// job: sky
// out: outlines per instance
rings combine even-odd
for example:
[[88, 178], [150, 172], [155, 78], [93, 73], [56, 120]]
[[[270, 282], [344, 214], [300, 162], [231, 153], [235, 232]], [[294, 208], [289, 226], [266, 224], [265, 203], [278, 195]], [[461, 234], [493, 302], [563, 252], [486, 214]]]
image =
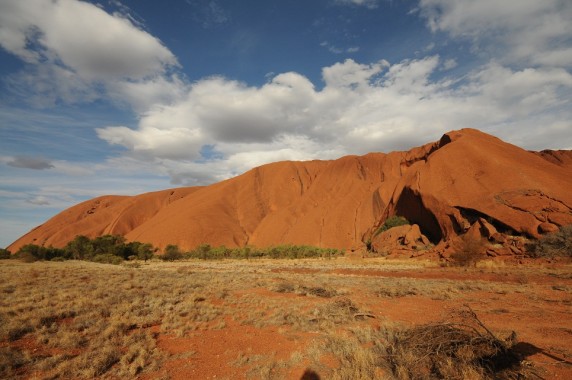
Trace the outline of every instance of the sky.
[[20, 236], [66, 208], [93, 197], [110, 194], [131, 195], [180, 186], [206, 185], [238, 175], [260, 164], [284, 160], [334, 159], [349, 154], [403, 150], [436, 140], [446, 131], [473, 127], [529, 150], [572, 149], [572, 0], [162, 0], [0, 0], [0, 247], [5, 247]]

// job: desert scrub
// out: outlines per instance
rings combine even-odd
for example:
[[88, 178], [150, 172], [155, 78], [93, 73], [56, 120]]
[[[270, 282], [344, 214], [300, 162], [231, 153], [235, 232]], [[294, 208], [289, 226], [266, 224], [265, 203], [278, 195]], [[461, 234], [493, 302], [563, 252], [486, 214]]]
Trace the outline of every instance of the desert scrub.
[[167, 279], [160, 271], [142, 271], [138, 269], [83, 262], [50, 263], [46, 262], [29, 264], [12, 261], [0, 267], [0, 282], [7, 291], [0, 304], [0, 340], [9, 346], [24, 338], [28, 343], [21, 350], [14, 347], [4, 355], [13, 358], [10, 365], [3, 365], [2, 373], [13, 373], [17, 368], [25, 365], [27, 371], [37, 371], [49, 377], [78, 378], [89, 378], [105, 376], [120, 378], [129, 378], [149, 370], [160, 368], [163, 355], [157, 348], [155, 334], [151, 332], [151, 327], [160, 325], [164, 334], [180, 334], [180, 329], [192, 329], [219, 316], [221, 311], [207, 302], [196, 302], [206, 296], [202, 293], [198, 293], [211, 276], [197, 276], [196, 282], [174, 271]]
[[[2, 362], [0, 378], [13, 378], [22, 373], [33, 373], [39, 378], [152, 378], [169, 376], [174, 363], [183, 357], [220, 367], [229, 366], [235, 357], [227, 355], [224, 362], [205, 354], [209, 349], [206, 344], [193, 345], [192, 350], [182, 353], [173, 353], [166, 348], [171, 341], [192, 341], [222, 328], [221, 335], [234, 334], [237, 326], [245, 325], [264, 328], [296, 341], [295, 353], [281, 351], [277, 344], [277, 355], [273, 357], [274, 348], [252, 351], [263, 356], [249, 358], [248, 351], [238, 362], [243, 362], [243, 373], [253, 378], [287, 378], [293, 369], [309, 368], [324, 378], [397, 378], [387, 362], [390, 348], [398, 338], [400, 347], [404, 347], [402, 338], [421, 333], [420, 326], [447, 324], [431, 322], [464, 301], [485, 309], [499, 327], [498, 317], [519, 317], [523, 312], [521, 306], [500, 301], [500, 294], [511, 296], [506, 301], [523, 300], [541, 301], [547, 320], [534, 328], [557, 328], [561, 331], [570, 328], [551, 307], [569, 306], [570, 268], [535, 268], [527, 285], [505, 280], [532, 269], [524, 266], [499, 268], [488, 280], [478, 279], [479, 270], [463, 268], [432, 268], [433, 273], [472, 275], [475, 281], [407, 277], [420, 265], [401, 262], [333, 260], [328, 261], [321, 258], [299, 260], [236, 260], [165, 262], [158, 260], [135, 267], [100, 264], [82, 261], [22, 263], [16, 260], [1, 260], [0, 265], [0, 347], [4, 347], [3, 355], [12, 359]], [[409, 315], [409, 310], [399, 311], [400, 305], [422, 304], [429, 299], [437, 299], [438, 311], [422, 309], [411, 318], [420, 325], [395, 325], [389, 317]], [[469, 357], [464, 349], [447, 360], [454, 364]], [[404, 373], [403, 378], [428, 378], [427, 373]], [[228, 346], [229, 353], [238, 355], [244, 347]], [[536, 278], [539, 270], [554, 287]], [[569, 346], [556, 342], [555, 347], [564, 350]], [[401, 360], [396, 351], [391, 351], [391, 358]], [[511, 315], [502, 315], [505, 306]]]
[[17, 370], [30, 362], [30, 357], [26, 353], [19, 349], [10, 347], [0, 347], [0, 378], [9, 378], [16, 377]]
[[224, 246], [216, 247], [212, 247], [206, 244], [202, 244], [182, 256], [191, 259], [211, 260], [234, 259], [293, 259], [316, 258], [324, 258], [328, 259], [343, 256], [344, 252], [343, 250], [302, 245], [281, 245], [262, 248], [253, 247], [229, 248]]
[[484, 252], [486, 247], [484, 239], [476, 238], [464, 235], [453, 246], [455, 252], [450, 256], [451, 264], [455, 266], [470, 267], [476, 267], [478, 262], [485, 258]]
[[453, 379], [525, 379], [533, 375], [533, 370], [522, 365], [522, 357], [518, 354], [516, 336], [515, 332], [503, 339], [497, 338], [480, 320], [471, 308], [466, 308], [458, 312], [458, 317], [452, 320], [400, 329], [387, 329], [383, 330], [385, 344], [379, 347], [385, 368], [398, 379], [440, 378]]
[[560, 231], [543, 236], [539, 239], [527, 245], [527, 249], [529, 256], [537, 258], [543, 257], [550, 258], [561, 257], [572, 258], [572, 225], [568, 225], [560, 228]]

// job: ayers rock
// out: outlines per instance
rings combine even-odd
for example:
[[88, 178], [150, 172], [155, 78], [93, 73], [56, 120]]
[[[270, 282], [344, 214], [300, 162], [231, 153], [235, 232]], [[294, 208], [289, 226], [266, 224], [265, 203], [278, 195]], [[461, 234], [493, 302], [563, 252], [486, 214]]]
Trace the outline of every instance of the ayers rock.
[[347, 156], [333, 161], [278, 162], [255, 168], [237, 177], [208, 186], [179, 188], [132, 196], [103, 196], [81, 203], [62, 212], [17, 240], [9, 248], [13, 253], [27, 243], [49, 246], [61, 247], [78, 235], [93, 237], [106, 234], [121, 234], [131, 241], [148, 242], [160, 248], [173, 243], [184, 249], [191, 249], [203, 243], [233, 247], [249, 245], [260, 247], [288, 243], [347, 249], [363, 247], [388, 216], [399, 215], [418, 225], [422, 233], [434, 243], [445, 242], [478, 226], [483, 232], [534, 237], [572, 223], [572, 151], [552, 151], [530, 152], [473, 129], [448, 132], [438, 141], [404, 152], [372, 153], [361, 156]]

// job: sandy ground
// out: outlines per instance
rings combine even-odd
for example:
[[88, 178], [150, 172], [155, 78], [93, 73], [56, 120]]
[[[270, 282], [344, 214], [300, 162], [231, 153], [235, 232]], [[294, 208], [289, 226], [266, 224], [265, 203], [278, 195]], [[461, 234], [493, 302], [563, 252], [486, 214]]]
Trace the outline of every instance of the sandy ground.
[[[132, 377], [147, 379], [161, 378], [180, 379], [233, 379], [264, 378], [281, 379], [352, 378], [348, 366], [365, 367], [359, 372], [362, 378], [391, 378], [387, 370], [374, 359], [368, 359], [375, 332], [385, 328], [402, 328], [448, 320], [460, 310], [471, 308], [484, 324], [500, 338], [516, 331], [519, 347], [526, 362], [544, 379], [572, 379], [572, 265], [481, 263], [479, 268], [443, 268], [428, 262], [393, 261], [381, 259], [337, 259], [333, 260], [280, 260], [155, 263], [109, 269], [103, 265], [82, 264], [82, 271], [97, 287], [99, 275], [110, 269], [122, 284], [132, 282], [130, 290], [137, 289], [139, 280], [152, 285], [155, 281], [180, 284], [171, 289], [179, 298], [170, 304], [165, 300], [160, 319], [155, 315], [129, 332], [144, 330], [152, 334], [159, 359], [154, 367], [144, 364]], [[46, 288], [70, 263], [1, 264], [2, 290], [18, 285], [17, 278], [35, 271]], [[43, 357], [61, 354], [64, 349], [56, 343], [49, 347], [38, 339], [37, 329], [14, 340], [2, 340], [0, 347], [10, 347]], [[48, 376], [51, 370], [36, 366], [37, 359], [14, 371], [14, 377], [29, 378]], [[68, 327], [72, 329], [81, 312], [59, 320], [59, 335]], [[100, 376], [114, 378], [123, 376], [117, 367], [125, 363], [120, 359]], [[2, 300], [3, 318], [7, 318], [10, 303]], [[3, 293], [17, 299], [18, 290]], [[69, 348], [69, 352], [79, 355], [81, 348]], [[154, 293], [145, 293], [145, 298], [160, 297]]]

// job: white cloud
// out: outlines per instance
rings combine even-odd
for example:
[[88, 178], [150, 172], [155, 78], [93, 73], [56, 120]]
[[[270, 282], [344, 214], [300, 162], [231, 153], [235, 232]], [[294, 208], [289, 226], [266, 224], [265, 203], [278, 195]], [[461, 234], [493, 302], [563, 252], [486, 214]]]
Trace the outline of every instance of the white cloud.
[[570, 48], [570, 37], [572, 33], [572, 3], [568, 0], [519, 0], [518, 2], [489, 0], [420, 0], [421, 15], [426, 18], [429, 27], [434, 31], [444, 31], [456, 38], [467, 38], [473, 41], [476, 49], [488, 51], [499, 59], [509, 63], [540, 65], [572, 66], [572, 48]]
[[491, 63], [472, 75], [471, 85], [465, 88], [477, 94], [488, 101], [497, 105], [510, 115], [530, 115], [560, 105], [571, 105], [569, 100], [562, 96], [561, 90], [572, 89], [572, 75], [563, 69], [544, 68], [540, 69], [529, 68], [519, 71], [515, 71], [495, 63]]
[[74, 0], [38, 0], [33, 2], [13, 0], [0, 1], [0, 46], [28, 63], [27, 68], [11, 77], [9, 81], [12, 89], [18, 92], [28, 92], [36, 104], [50, 106], [61, 100], [67, 103], [92, 101], [104, 95], [111, 95], [136, 107], [146, 106], [154, 101], [172, 99], [180, 85], [180, 79], [170, 77], [170, 68], [178, 66], [177, 59], [158, 39], [134, 25], [131, 20], [118, 13], [111, 15], [92, 4]]
[[[125, 156], [112, 158], [100, 169], [53, 160], [51, 172], [72, 176], [102, 173], [107, 169], [114, 173], [138, 172], [170, 177], [174, 184], [204, 184], [227, 178], [264, 163], [279, 160], [325, 159], [351, 154], [404, 149], [437, 139], [446, 131], [466, 127], [479, 128], [530, 148], [572, 147], [572, 75], [558, 64], [566, 64], [571, 47], [565, 37], [572, 23], [567, 24], [570, 6], [557, 0], [542, 2], [525, 0], [517, 6], [486, 0], [421, 0], [420, 12], [434, 31], [444, 31], [459, 39], [468, 38], [478, 48], [493, 46], [489, 41], [501, 41], [499, 57], [460, 78], [442, 77], [443, 71], [457, 66], [456, 58], [441, 59], [436, 55], [390, 63], [385, 60], [364, 64], [350, 59], [322, 68], [323, 87], [316, 86], [305, 76], [293, 71], [275, 75], [263, 86], [254, 86], [221, 77], [208, 77], [191, 84], [169, 70], [178, 63], [172, 53], [155, 38], [124, 17], [107, 13], [93, 5], [69, 0], [38, 0], [36, 8], [27, 2], [7, 1], [0, 3], [0, 44], [29, 64], [28, 69], [12, 77], [15, 89], [18, 83], [33, 90], [39, 103], [87, 102], [105, 95], [133, 107], [140, 121], [136, 128], [114, 125], [97, 129], [98, 136], [106, 142], [127, 148]], [[346, 0], [339, 3], [368, 7], [378, 4], [374, 1]], [[80, 40], [90, 40], [93, 34], [92, 50], [78, 45]], [[83, 29], [75, 36], [78, 20], [83, 20]], [[518, 65], [510, 66], [519, 57], [525, 57]], [[327, 42], [322, 42], [323, 48], [336, 48]], [[531, 49], [523, 40], [530, 37]], [[101, 24], [107, 29], [100, 34]]]
[[43, 58], [52, 61], [59, 61], [85, 79], [102, 80], [125, 78], [137, 79], [163, 71], [167, 65], [177, 65], [177, 61], [171, 52], [154, 37], [136, 27], [128, 20], [117, 15], [110, 15], [92, 4], [71, 0], [22, 2], [15, 0], [0, 3], [0, 43], [4, 48], [32, 64]]
[[157, 105], [171, 104], [179, 100], [184, 97], [187, 90], [187, 83], [177, 75], [175, 74], [170, 76], [158, 75], [147, 79], [143, 81], [122, 81], [112, 82], [107, 84], [107, 91], [110, 96], [132, 107], [138, 113], [143, 113]]
[[348, 58], [344, 63], [337, 63], [332, 66], [323, 69], [323, 78], [327, 86], [334, 87], [339, 87], [362, 86], [369, 85], [370, 78], [380, 73], [383, 69], [389, 65], [387, 61], [381, 61], [372, 65], [359, 64]]
[[[241, 173], [257, 165], [278, 160], [325, 159], [351, 154], [404, 149], [437, 139], [446, 131], [466, 127], [479, 128], [513, 141], [537, 128], [537, 122], [554, 126], [529, 144], [548, 149], [555, 144], [572, 145], [572, 134], [566, 137], [562, 130], [571, 130], [572, 111], [570, 98], [562, 95], [572, 92], [572, 75], [565, 70], [551, 68], [514, 70], [493, 62], [476, 70], [461, 83], [447, 79], [436, 80], [432, 77], [445, 65], [436, 55], [421, 59], [407, 60], [391, 65], [384, 60], [368, 65], [349, 60], [323, 68], [324, 87], [319, 90], [304, 76], [291, 72], [278, 75], [263, 86], [257, 87], [219, 77], [204, 79], [190, 86], [186, 97], [176, 104], [155, 108], [143, 115], [137, 128], [109, 127], [98, 130], [99, 136], [108, 142], [126, 147], [135, 158], [147, 160], [168, 173], [175, 184], [194, 184], [207, 183]], [[206, 145], [216, 152], [215, 157], [202, 157], [201, 153]]]

